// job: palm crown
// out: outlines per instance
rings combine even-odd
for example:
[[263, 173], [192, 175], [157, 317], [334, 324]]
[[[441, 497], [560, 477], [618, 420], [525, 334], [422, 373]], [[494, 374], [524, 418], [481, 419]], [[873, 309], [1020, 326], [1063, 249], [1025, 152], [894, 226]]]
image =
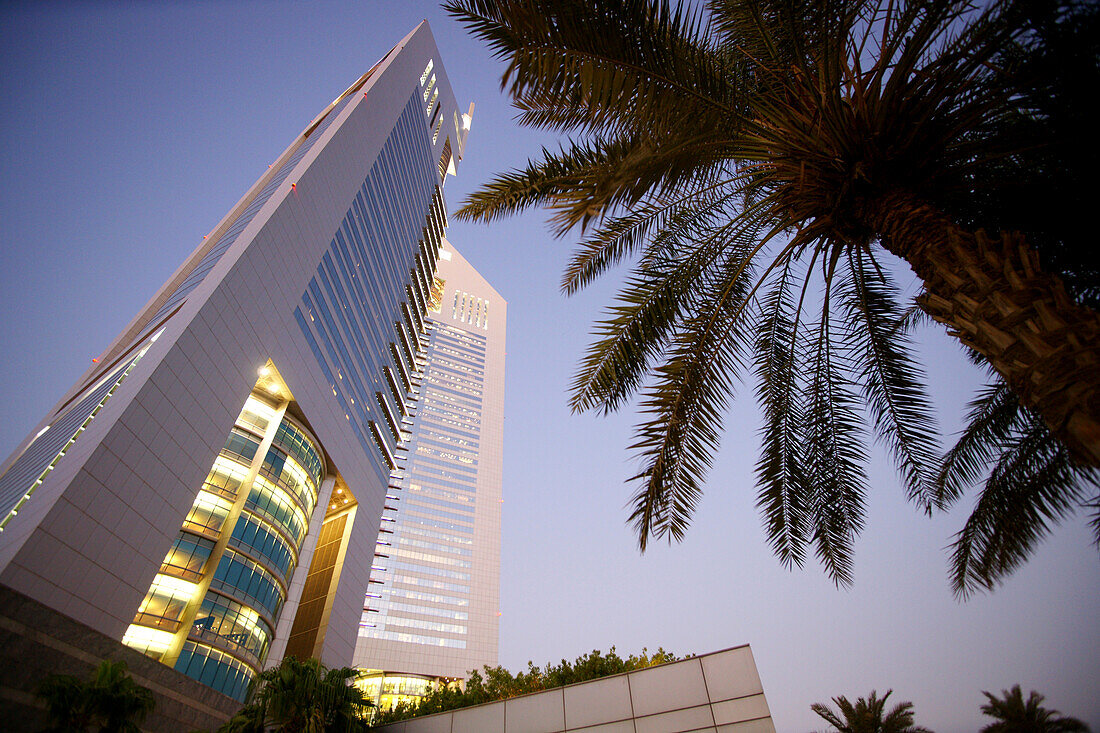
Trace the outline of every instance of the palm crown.
[[1059, 711], [1046, 708], [1042, 705], [1044, 696], [1034, 691], [1030, 693], [1028, 699], [1024, 701], [1020, 686], [1016, 685], [1010, 690], [1003, 690], [1000, 698], [986, 691], [982, 693], [989, 701], [981, 706], [981, 712], [997, 721], [982, 728], [982, 733], [1088, 733], [1088, 727], [1078, 719], [1060, 715]]
[[[759, 503], [772, 547], [785, 564], [802, 565], [811, 547], [836, 583], [850, 583], [852, 547], [864, 516], [866, 438], [871, 433], [888, 447], [913, 501], [929, 512], [957, 498], [956, 484], [972, 477], [991, 446], [981, 442], [937, 482], [935, 429], [906, 331], [907, 311], [885, 259], [905, 258], [926, 287], [920, 306], [990, 362], [1060, 449], [1055, 459], [1067, 467], [1071, 452], [1087, 466], [1100, 463], [1100, 324], [1094, 312], [1070, 302], [1057, 280], [1042, 272], [1018, 234], [994, 238], [959, 227], [951, 214], [982, 180], [985, 167], [1013, 151], [997, 130], [1018, 109], [992, 64], [998, 50], [1019, 40], [1021, 27], [1010, 5], [996, 3], [979, 13], [963, 2], [712, 0], [704, 10], [653, 0], [455, 0], [446, 6], [507, 62], [502, 83], [520, 110], [520, 123], [573, 135], [563, 147], [499, 177], [471, 196], [458, 216], [488, 221], [537, 205], [548, 207], [558, 236], [578, 228], [587, 233], [562, 282], [573, 293], [625, 258], [635, 263], [572, 384], [573, 409], [613, 411], [638, 393], [642, 416], [633, 445], [640, 462], [631, 517], [643, 551], [650, 539], [683, 537], [720, 437], [722, 417], [737, 380], [753, 372], [765, 419], [757, 473]], [[986, 584], [1018, 562], [977, 564], [969, 554], [957, 588]], [[1058, 344], [1068, 328], [1078, 335], [1075, 351]], [[1073, 380], [1072, 399], [1052, 374]], [[1071, 485], [1083, 469], [1068, 469]]]
[[314, 733], [362, 731], [367, 729], [366, 717], [373, 704], [365, 696], [362, 690], [352, 683], [359, 674], [358, 670], [349, 667], [329, 669], [316, 659], [299, 660], [291, 655], [255, 677], [249, 687], [248, 703], [219, 729], [219, 733], [262, 733], [266, 731], [281, 731], [285, 733]]
[[882, 698], [877, 698], [877, 692], [873, 690], [868, 698], [859, 697], [853, 705], [844, 695], [832, 699], [837, 707], [836, 711], [821, 703], [811, 704], [811, 710], [841, 733], [931, 733], [927, 729], [914, 725], [913, 703], [907, 701], [898, 703], [887, 713], [885, 705], [893, 690], [888, 690]]

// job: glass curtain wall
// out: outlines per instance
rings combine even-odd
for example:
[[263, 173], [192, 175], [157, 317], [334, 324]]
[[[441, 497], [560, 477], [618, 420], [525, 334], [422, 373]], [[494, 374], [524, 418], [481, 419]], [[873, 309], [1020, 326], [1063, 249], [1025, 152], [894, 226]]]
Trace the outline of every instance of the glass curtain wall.
[[484, 335], [432, 320], [419, 405], [410, 432], [407, 467], [392, 475], [360, 631], [360, 636], [421, 645], [465, 649], [467, 645], [469, 606], [474, 591], [472, 556], [486, 350]]
[[262, 668], [318, 498], [325, 465], [317, 439], [285, 412], [289, 403], [259, 389], [251, 394], [240, 414], [124, 638], [126, 644], [234, 698], [243, 700], [250, 679]]

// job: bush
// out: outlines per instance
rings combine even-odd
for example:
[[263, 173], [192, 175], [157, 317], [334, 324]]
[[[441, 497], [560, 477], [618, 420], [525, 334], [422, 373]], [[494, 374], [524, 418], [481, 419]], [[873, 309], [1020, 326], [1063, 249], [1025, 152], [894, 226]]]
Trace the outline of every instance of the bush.
[[675, 661], [682, 658], [658, 648], [651, 656], [644, 647], [640, 654], [622, 658], [612, 646], [606, 656], [596, 649], [579, 657], [571, 663], [564, 659], [557, 665], [548, 663], [542, 669], [529, 661], [527, 670], [513, 674], [501, 666], [483, 667], [484, 673], [473, 670], [463, 689], [451, 686], [440, 686], [416, 703], [400, 703], [390, 710], [376, 712], [373, 725], [381, 725], [421, 716], [505, 699]]

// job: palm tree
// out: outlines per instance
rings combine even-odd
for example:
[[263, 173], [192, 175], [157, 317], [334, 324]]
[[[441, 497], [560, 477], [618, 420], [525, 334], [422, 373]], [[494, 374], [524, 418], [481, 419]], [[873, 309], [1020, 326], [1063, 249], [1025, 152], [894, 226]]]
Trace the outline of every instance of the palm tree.
[[881, 699], [877, 698], [877, 694], [874, 690], [867, 699], [860, 697], [854, 705], [844, 696], [834, 697], [833, 702], [837, 705], [838, 713], [821, 703], [812, 704], [810, 709], [841, 733], [931, 733], [926, 729], [913, 724], [913, 706], [911, 702], [902, 702], [895, 706], [889, 713], [885, 713], [885, 703], [893, 690], [889, 690]]
[[[1074, 299], [1094, 309], [1100, 306], [1100, 263], [1084, 244], [1093, 225], [1089, 213], [1092, 177], [1100, 164], [1100, 147], [1094, 143], [1093, 126], [1077, 100], [1100, 84], [1100, 3], [1027, 3], [1029, 43], [1003, 48], [996, 65], [1005, 69], [1025, 104], [1006, 122], [1016, 139], [1045, 140], [1049, 143], [997, 161], [986, 176], [997, 185], [973, 198], [966, 220], [973, 226], [1028, 232], [1028, 239], [1042, 254], [1044, 262], [1060, 274]], [[989, 384], [971, 404], [970, 421], [953, 448], [947, 452], [935, 475], [935, 489], [946, 505], [958, 501], [969, 486], [982, 485], [971, 514], [952, 545], [951, 581], [956, 594], [964, 598], [976, 589], [992, 590], [996, 581], [1026, 562], [1029, 552], [1059, 523], [1087, 501], [1086, 487], [1099, 485], [1097, 470], [1073, 461], [1069, 452], [1034, 411], [1024, 406], [999, 376], [991, 372]], [[1091, 504], [1093, 532], [1100, 541], [1100, 504], [1094, 498]], [[976, 363], [982, 364], [981, 356], [971, 353]]]
[[155, 706], [155, 700], [150, 690], [135, 683], [127, 672], [127, 665], [120, 661], [102, 660], [87, 682], [70, 675], [53, 674], [45, 678], [39, 686], [38, 695], [45, 702], [48, 716], [53, 726], [50, 730], [70, 732], [95, 730], [116, 733], [138, 733], [142, 722]]
[[249, 689], [248, 704], [219, 729], [219, 733], [260, 733], [273, 730], [283, 733], [341, 733], [366, 730], [366, 712], [372, 705], [360, 688], [350, 683], [359, 673], [353, 668], [328, 669], [316, 659], [299, 660], [292, 656], [284, 658], [279, 665], [264, 671], [253, 680]]
[[639, 392], [642, 417], [633, 447], [641, 464], [631, 517], [643, 551], [651, 538], [682, 539], [719, 440], [722, 417], [737, 381], [753, 371], [765, 419], [757, 467], [758, 499], [770, 543], [784, 564], [802, 566], [811, 547], [837, 584], [850, 583], [852, 546], [864, 516], [866, 437], [871, 433], [889, 448], [910, 498], [929, 514], [951, 500], [935, 481], [935, 431], [919, 367], [908, 353], [907, 314], [886, 261], [904, 259], [923, 285], [919, 307], [976, 352], [1081, 466], [1100, 466], [1100, 316], [1070, 299], [1056, 277], [1044, 271], [1019, 231], [993, 236], [970, 225], [977, 193], [996, 189], [992, 168], [1021, 149], [1008, 122], [1021, 113], [1019, 97], [995, 64], [1003, 48], [1027, 45], [1026, 24], [1012, 2], [994, 2], [979, 11], [963, 0], [711, 0], [704, 10], [660, 0], [453, 0], [446, 7], [508, 63], [501, 83], [520, 110], [520, 123], [576, 136], [558, 149], [487, 184], [457, 214], [486, 222], [536, 206], [547, 206], [557, 236], [579, 229], [586, 236], [563, 278], [563, 290], [573, 293], [625, 258], [635, 263], [571, 386], [573, 410], [616, 410]]
[[1089, 729], [1083, 722], [1071, 717], [1061, 716], [1059, 712], [1042, 707], [1044, 696], [1032, 690], [1026, 703], [1019, 685], [1015, 685], [1011, 690], [1002, 690], [1002, 699], [986, 691], [982, 691], [989, 702], [981, 706], [981, 712], [998, 720], [982, 729], [982, 733], [1088, 733]]

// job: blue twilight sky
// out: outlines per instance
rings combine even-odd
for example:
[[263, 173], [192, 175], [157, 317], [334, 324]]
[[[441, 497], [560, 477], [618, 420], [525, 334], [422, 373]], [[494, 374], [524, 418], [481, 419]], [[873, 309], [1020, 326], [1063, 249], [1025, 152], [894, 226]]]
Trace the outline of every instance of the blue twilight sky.
[[[793, 573], [782, 568], [768, 550], [753, 500], [758, 419], [748, 386], [728, 417], [725, 439], [693, 526], [682, 545], [656, 547], [641, 557], [625, 524], [632, 415], [571, 416], [564, 395], [591, 322], [613, 290], [609, 281], [567, 300], [557, 286], [572, 243], [552, 239], [540, 213], [489, 227], [453, 223], [448, 236], [509, 302], [500, 662], [512, 669], [615, 646], [623, 653], [661, 646], [682, 654], [751, 643], [778, 731], [822, 729], [809, 704], [893, 687], [896, 699], [914, 701], [918, 723], [941, 733], [979, 729], [981, 692], [1018, 684], [1044, 692], [1050, 705], [1100, 726], [1100, 565], [1082, 516], [1065, 524], [997, 593], [960, 604], [949, 594], [944, 548], [969, 509], [969, 499], [950, 515], [927, 519], [906, 503], [886, 455], [874, 448], [867, 528], [858, 543], [854, 588], [837, 591], [815, 565]], [[495, 171], [520, 164], [546, 140], [519, 129], [498, 89], [500, 66], [431, 2], [210, 2], [184, 3], [38, 2], [0, 5], [0, 191], [0, 453], [7, 455], [310, 119], [423, 18], [429, 18], [460, 105], [477, 102], [465, 163], [446, 188], [451, 207]], [[980, 376], [942, 333], [924, 333], [922, 351], [945, 432], [956, 430], [963, 407]]]

